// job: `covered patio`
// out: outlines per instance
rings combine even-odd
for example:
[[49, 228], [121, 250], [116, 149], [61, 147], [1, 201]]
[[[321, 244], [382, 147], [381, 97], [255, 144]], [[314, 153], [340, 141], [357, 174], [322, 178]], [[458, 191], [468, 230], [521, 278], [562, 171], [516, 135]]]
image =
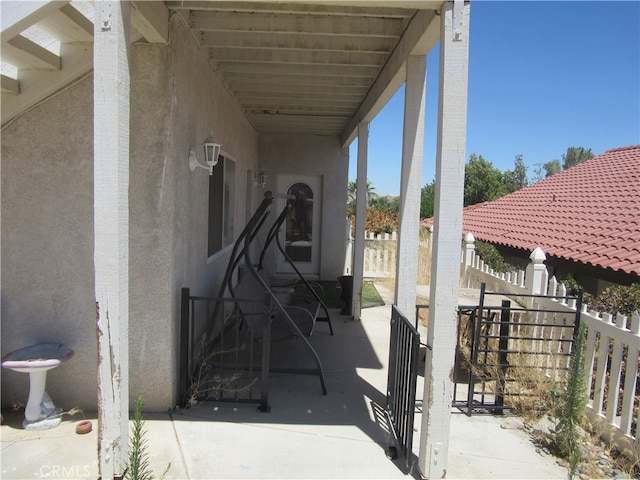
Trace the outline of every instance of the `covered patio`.
[[[435, 228], [429, 330], [427, 338], [424, 397], [428, 398], [421, 421], [417, 467], [424, 475], [439, 479], [448, 469], [451, 390], [460, 253], [456, 246], [460, 239], [465, 156], [469, 5], [463, 1], [300, 1], [285, 2], [184, 1], [96, 2], [85, 12], [86, 2], [2, 2], [2, 59], [15, 67], [14, 75], [2, 74], [2, 189], [3, 351], [50, 338], [75, 350], [74, 361], [55, 377], [53, 392], [62, 402], [100, 411], [99, 470], [104, 479], [122, 474], [130, 408], [137, 395], [144, 396], [150, 411], [165, 411], [177, 404], [179, 343], [178, 320], [181, 287], [190, 287], [204, 296], [218, 290], [232, 240], [257, 204], [263, 190], [282, 191], [309, 175], [320, 201], [313, 201], [316, 238], [306, 274], [322, 279], [340, 276], [346, 247], [347, 147], [358, 138], [358, 191], [366, 192], [368, 124], [404, 83], [405, 91], [400, 193], [401, 197], [396, 290], [392, 300], [402, 312], [412, 312], [415, 305], [416, 265], [426, 100], [426, 56], [439, 43], [440, 55]], [[360, 310], [364, 244], [355, 243], [353, 265], [353, 319], [366, 321]], [[4, 404], [25, 396], [23, 383], [16, 376], [2, 375]], [[357, 400], [363, 420], [376, 412], [365, 410], [384, 387], [369, 391], [369, 379], [355, 383], [365, 388], [366, 400]], [[357, 197], [356, 238], [364, 240], [365, 195]], [[32, 27], [46, 32], [60, 48], [49, 48], [33, 35]], [[202, 142], [221, 148], [218, 158], [203, 158]], [[333, 359], [341, 343], [333, 340], [324, 356]], [[377, 355], [376, 370], [384, 371], [384, 356]], [[220, 183], [202, 172], [214, 168]]]
[[[390, 305], [362, 310], [362, 322], [354, 322], [334, 312], [336, 336], [318, 332], [310, 339], [326, 361], [328, 396], [321, 395], [315, 378], [303, 376], [273, 376], [271, 413], [257, 413], [255, 406], [205, 402], [188, 410], [145, 414], [151, 468], [158, 477], [171, 464], [165, 479], [262, 478], [292, 478], [392, 479], [421, 478], [416, 468], [409, 472], [401, 458], [390, 460], [385, 455], [386, 448], [396, 444], [384, 414], [387, 365]], [[518, 417], [485, 415], [469, 417], [455, 409], [452, 414], [449, 460], [447, 479], [566, 479], [566, 469], [557, 465], [554, 456], [540, 456]], [[20, 428], [20, 415], [4, 411], [8, 420], [2, 427], [2, 477], [8, 479], [39, 478], [96, 478], [98, 472], [95, 455], [96, 417], [91, 412], [66, 418], [57, 429], [40, 432], [26, 432]], [[83, 419], [92, 420], [95, 429], [88, 435], [76, 435], [74, 426]], [[413, 461], [417, 462], [420, 416], [418, 412], [415, 433]]]

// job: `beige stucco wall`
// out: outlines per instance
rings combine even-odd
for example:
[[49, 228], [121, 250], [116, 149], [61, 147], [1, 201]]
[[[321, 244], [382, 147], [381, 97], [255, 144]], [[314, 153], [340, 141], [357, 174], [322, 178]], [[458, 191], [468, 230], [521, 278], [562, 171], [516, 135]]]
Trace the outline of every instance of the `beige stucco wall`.
[[269, 182], [265, 189], [276, 191], [277, 174], [316, 175], [322, 177], [322, 196], [323, 200], [321, 220], [320, 278], [324, 280], [334, 280], [343, 273], [345, 259], [347, 187], [348, 181], [348, 149], [341, 149], [339, 137], [308, 135], [278, 134], [261, 134], [259, 138], [259, 171], [269, 172]]
[[[48, 373], [47, 389], [54, 401], [64, 408], [78, 407], [88, 409], [95, 409], [97, 383], [93, 249], [93, 90], [92, 77], [88, 77], [7, 125], [1, 132], [2, 189], [1, 194], [1, 268], [2, 272], [1, 339], [2, 354], [35, 343], [47, 341], [66, 344], [75, 351], [75, 356], [66, 364]], [[2, 369], [2, 408], [11, 407], [15, 402], [26, 403], [28, 391], [28, 375]]]
[[[207, 259], [208, 176], [205, 170], [189, 171], [188, 150], [191, 145], [202, 161], [202, 142], [212, 131], [223, 145], [223, 151], [236, 160], [235, 234], [239, 234], [245, 223], [247, 210], [253, 211], [264, 190], [247, 182], [248, 172], [268, 171], [272, 178], [280, 172], [322, 174], [325, 203], [322, 213], [322, 277], [333, 278], [342, 273], [343, 259], [333, 253], [344, 249], [348, 153], [340, 148], [338, 138], [283, 135], [258, 136], [181, 21], [174, 17], [170, 26], [170, 42], [166, 45], [139, 44], [131, 46], [130, 261], [130, 400], [143, 396], [146, 410], [165, 410], [176, 405], [179, 327], [180, 289], [189, 286], [196, 295], [216, 295], [231, 248]], [[6, 125], [2, 132], [1, 343], [2, 353], [41, 341], [62, 342], [76, 351], [73, 360], [49, 373], [47, 389], [58, 406], [94, 410], [97, 402], [95, 310], [93, 247], [93, 79], [91, 75]], [[2, 370], [2, 407], [27, 400], [28, 380], [25, 374]]]

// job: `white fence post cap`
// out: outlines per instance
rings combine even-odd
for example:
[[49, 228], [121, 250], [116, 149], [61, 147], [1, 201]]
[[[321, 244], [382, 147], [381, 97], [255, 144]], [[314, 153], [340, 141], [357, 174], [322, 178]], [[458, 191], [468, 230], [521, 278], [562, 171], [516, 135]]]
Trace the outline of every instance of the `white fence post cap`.
[[530, 258], [533, 263], [540, 263], [544, 262], [545, 259], [546, 261], [546, 256], [540, 247], [536, 247], [531, 254], [529, 258]]

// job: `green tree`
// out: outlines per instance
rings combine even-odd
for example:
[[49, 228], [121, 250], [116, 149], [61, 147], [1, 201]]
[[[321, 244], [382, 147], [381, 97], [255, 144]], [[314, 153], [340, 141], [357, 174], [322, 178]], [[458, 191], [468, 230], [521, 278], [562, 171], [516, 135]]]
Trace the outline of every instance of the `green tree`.
[[[347, 204], [347, 216], [350, 217], [355, 214], [355, 205], [357, 193], [357, 181], [349, 181], [347, 193], [348, 193]], [[376, 196], [375, 192], [375, 188], [370, 180], [367, 180], [366, 205], [369, 206], [371, 199]]]
[[[357, 194], [357, 181], [348, 181], [348, 202], [354, 202], [356, 198]], [[371, 199], [376, 196], [375, 188], [370, 180], [367, 180], [366, 185], [367, 189], [366, 193], [367, 207]]]
[[543, 164], [538, 162], [534, 164], [533, 169], [533, 175], [531, 179], [531, 183], [533, 184], [538, 182], [544, 178], [542, 174], [543, 168]]
[[507, 192], [503, 178], [503, 173], [492, 165], [492, 163], [484, 159], [481, 155], [471, 154], [465, 169], [464, 196], [464, 205], [466, 206], [494, 200], [506, 194]]
[[370, 200], [369, 207], [376, 209], [383, 212], [399, 212], [399, 197], [386, 195], [384, 196], [375, 196]]
[[514, 170], [508, 170], [503, 174], [503, 178], [507, 192], [510, 193], [518, 190], [527, 186], [528, 184], [527, 171], [527, 167], [524, 163], [522, 154], [516, 154], [514, 162]]
[[350, 203], [356, 200], [356, 196], [357, 185], [356, 181], [349, 181], [348, 184], [348, 202]]
[[595, 156], [590, 149], [586, 149], [583, 147], [569, 147], [565, 153], [561, 155], [562, 161], [555, 159], [543, 164], [535, 163], [533, 183], [537, 182], [543, 178], [542, 173], [543, 169], [545, 172], [545, 179], [553, 175], [585, 161]]
[[566, 153], [562, 155], [562, 169], [565, 170], [585, 161], [595, 156], [590, 149], [586, 149], [583, 147], [569, 147]]
[[435, 180], [428, 184], [422, 187], [421, 191], [420, 214], [420, 218], [428, 218], [433, 217], [434, 213], [435, 195]]
[[542, 165], [546, 173], [545, 178], [547, 178], [555, 174], [560, 172], [562, 169], [560, 161], [556, 159], [553, 160]]

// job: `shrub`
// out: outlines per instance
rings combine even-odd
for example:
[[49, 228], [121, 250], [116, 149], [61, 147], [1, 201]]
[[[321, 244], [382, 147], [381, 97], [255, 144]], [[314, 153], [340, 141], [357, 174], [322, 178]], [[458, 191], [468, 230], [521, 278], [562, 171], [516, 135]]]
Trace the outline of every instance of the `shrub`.
[[562, 389], [558, 392], [556, 410], [557, 423], [554, 431], [556, 443], [562, 457], [569, 461], [570, 479], [575, 477], [582, 455], [580, 448], [580, 426], [585, 413], [585, 408], [587, 403], [585, 362], [584, 351], [586, 341], [585, 336], [585, 325], [581, 324], [575, 338], [574, 347], [570, 359], [570, 365], [563, 383]]
[[125, 480], [153, 480], [153, 475], [150, 469], [149, 460], [149, 456], [147, 448], [146, 431], [144, 428], [144, 422], [142, 412], [143, 404], [143, 400], [140, 396], [136, 402], [134, 413], [133, 425], [130, 440], [130, 445], [128, 465], [125, 475]]
[[619, 312], [625, 315], [631, 315], [635, 312], [640, 310], [640, 284], [635, 283], [629, 286], [617, 285], [606, 288], [602, 293], [598, 295], [589, 302], [589, 307], [594, 310], [615, 314]]
[[[629, 286], [617, 285], [611, 286], [602, 291], [599, 295], [593, 295], [585, 292], [583, 296], [583, 303], [589, 304], [589, 309], [595, 311], [613, 314], [620, 313], [628, 316], [637, 311], [640, 312], [640, 284], [636, 283]], [[566, 286], [568, 295], [576, 295], [582, 286], [570, 274], [559, 281]]]
[[[372, 232], [377, 235], [385, 233], [391, 233], [398, 230], [398, 212], [382, 211], [370, 207], [366, 212], [365, 221], [365, 230], [368, 232]], [[355, 218], [352, 218], [352, 228], [355, 228]]]
[[513, 270], [512, 266], [505, 262], [503, 258], [496, 248], [492, 244], [481, 241], [475, 241], [475, 252], [484, 262], [487, 265], [496, 272], [503, 273]]

